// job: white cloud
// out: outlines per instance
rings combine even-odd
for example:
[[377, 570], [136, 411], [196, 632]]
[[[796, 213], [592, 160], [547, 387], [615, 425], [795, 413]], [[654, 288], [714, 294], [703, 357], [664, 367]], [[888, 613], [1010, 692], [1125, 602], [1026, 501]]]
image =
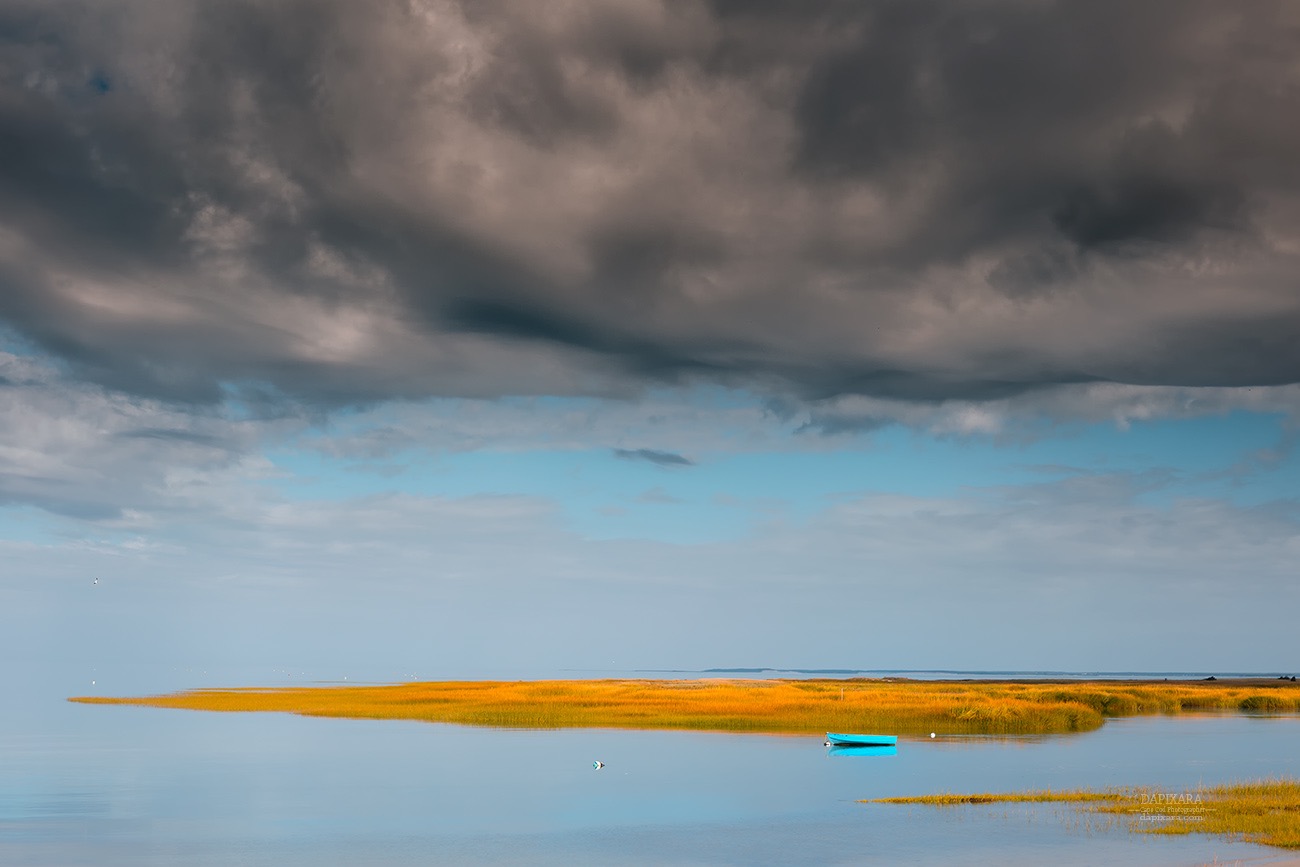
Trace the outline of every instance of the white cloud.
[[899, 424], [937, 435], [986, 435], [1016, 439], [1029, 439], [1050, 434], [1058, 425], [1110, 423], [1125, 429], [1134, 422], [1168, 419], [1189, 419], [1226, 415], [1236, 411], [1282, 415], [1294, 423], [1300, 419], [1300, 386], [1290, 385], [1237, 388], [1123, 385], [1113, 382], [1047, 387], [1005, 398], [978, 401], [950, 400], [935, 402], [902, 401], [860, 396], [846, 396], [808, 404], [808, 426], [828, 433], [867, 431], [885, 424]]
[[[671, 545], [635, 539], [587, 540], [565, 528], [553, 503], [538, 498], [385, 496], [303, 502], [264, 497], [241, 508], [238, 520], [182, 527], [183, 546], [167, 542], [175, 527], [112, 541], [2, 545], [10, 568], [0, 593], [63, 594], [78, 607], [83, 576], [100, 575], [105, 588], [141, 607], [120, 614], [144, 636], [192, 624], [182, 645], [210, 658], [247, 659], [252, 651], [230, 639], [247, 634], [257, 654], [306, 654], [332, 659], [350, 647], [362, 657], [391, 654], [429, 665], [603, 665], [611, 656], [634, 666], [787, 665], [1088, 668], [1268, 669], [1287, 657], [1290, 613], [1300, 601], [1292, 564], [1300, 560], [1300, 515], [1294, 502], [1245, 509], [1212, 499], [1143, 500], [1144, 481], [1118, 475], [976, 491], [940, 498], [871, 494], [842, 499], [804, 520], [774, 514], [743, 540]], [[41, 584], [18, 583], [14, 575], [45, 575]]]

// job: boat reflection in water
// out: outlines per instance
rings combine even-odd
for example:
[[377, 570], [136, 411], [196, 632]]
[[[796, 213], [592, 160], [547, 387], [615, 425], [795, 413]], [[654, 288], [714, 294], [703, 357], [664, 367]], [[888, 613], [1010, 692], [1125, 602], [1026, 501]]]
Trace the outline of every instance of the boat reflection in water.
[[898, 748], [894, 745], [876, 745], [872, 746], [858, 745], [831, 745], [828, 750], [828, 755], [839, 756], [895, 756]]

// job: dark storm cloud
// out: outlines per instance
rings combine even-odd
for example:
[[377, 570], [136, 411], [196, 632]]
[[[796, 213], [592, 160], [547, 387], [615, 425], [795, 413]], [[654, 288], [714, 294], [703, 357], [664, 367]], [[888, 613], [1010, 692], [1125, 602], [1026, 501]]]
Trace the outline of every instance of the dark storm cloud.
[[425, 2], [9, 2], [0, 7], [0, 322], [66, 362], [79, 377], [129, 393], [180, 402], [325, 407], [405, 396], [618, 393], [650, 383], [706, 380], [816, 400], [852, 395], [908, 401], [992, 401], [1078, 383], [1241, 386], [1300, 382], [1300, 162], [1300, 15], [1293, 4], [988, 2], [596, 3], [564, 10], [536, 4]]
[[[1243, 227], [1247, 160], [1224, 159], [1233, 139], [1249, 133], [1225, 122], [1229, 101], [1294, 77], [1294, 64], [1250, 63], [1244, 58], [1273, 14], [1262, 6], [1255, 21], [1203, 4], [1028, 3], [948, 4], [901, 2], [873, 4], [851, 44], [816, 63], [796, 103], [801, 133], [799, 167], [808, 174], [908, 180], [914, 165], [924, 162], [949, 174], [938, 190], [930, 227], [893, 252], [921, 259], [963, 256], [978, 247], [1048, 230], [1082, 248], [1152, 241], [1184, 241], [1201, 229]], [[1282, 141], [1261, 145], [1259, 156], [1277, 160], [1297, 141], [1294, 130]], [[1279, 49], [1297, 36], [1284, 31], [1272, 38]], [[1207, 58], [1202, 52], [1207, 41], [1218, 44]]]
[[623, 460], [648, 462], [663, 467], [693, 466], [695, 462], [677, 453], [643, 448], [636, 449], [613, 449], [614, 456]]

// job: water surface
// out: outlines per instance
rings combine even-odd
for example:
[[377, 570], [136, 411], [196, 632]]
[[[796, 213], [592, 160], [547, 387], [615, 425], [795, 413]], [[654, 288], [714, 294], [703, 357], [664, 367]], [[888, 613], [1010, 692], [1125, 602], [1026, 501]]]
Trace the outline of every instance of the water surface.
[[315, 719], [276, 714], [228, 714], [69, 704], [47, 691], [0, 714], [0, 863], [11, 864], [722, 864], [879, 864], [1016, 863], [1181, 865], [1277, 857], [1276, 850], [1203, 838], [1158, 838], [1129, 834], [1060, 805], [998, 806], [946, 809], [857, 803], [859, 799], [938, 792], [1153, 785], [1170, 792], [1234, 780], [1300, 772], [1300, 718], [1239, 716], [1147, 717], [1113, 720], [1096, 732], [1062, 737], [904, 739], [893, 756], [832, 756], [818, 738], [606, 730], [505, 731], [413, 722]]

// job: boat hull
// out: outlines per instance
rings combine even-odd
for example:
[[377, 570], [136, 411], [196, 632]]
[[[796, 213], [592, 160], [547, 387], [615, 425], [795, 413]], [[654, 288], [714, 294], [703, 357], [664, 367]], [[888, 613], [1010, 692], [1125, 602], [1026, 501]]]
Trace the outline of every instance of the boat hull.
[[846, 746], [897, 746], [897, 736], [882, 735], [829, 733], [825, 736], [831, 745]]
[[832, 745], [828, 750], [828, 755], [835, 756], [876, 757], [887, 756], [893, 756], [897, 754], [897, 746], [866, 746], [856, 745], [852, 746]]

